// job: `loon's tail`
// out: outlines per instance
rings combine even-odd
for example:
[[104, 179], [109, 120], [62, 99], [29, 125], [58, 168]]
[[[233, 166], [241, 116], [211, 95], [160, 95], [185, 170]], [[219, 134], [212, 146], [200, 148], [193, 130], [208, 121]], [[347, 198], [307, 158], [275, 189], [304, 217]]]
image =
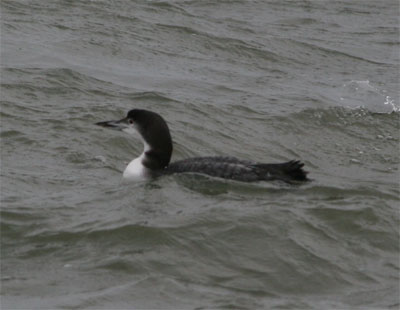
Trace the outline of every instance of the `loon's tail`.
[[309, 180], [307, 177], [307, 172], [302, 169], [305, 164], [297, 160], [293, 160], [288, 162], [277, 164], [256, 164], [255, 166], [263, 171], [264, 171], [264, 177], [260, 174], [261, 178], [267, 180], [281, 180], [286, 182], [299, 181], [305, 181]]

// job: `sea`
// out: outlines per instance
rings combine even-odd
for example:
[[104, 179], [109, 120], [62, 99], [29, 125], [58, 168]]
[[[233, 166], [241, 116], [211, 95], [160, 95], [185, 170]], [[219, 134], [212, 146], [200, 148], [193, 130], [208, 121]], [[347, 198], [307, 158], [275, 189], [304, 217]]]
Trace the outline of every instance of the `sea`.
[[[399, 309], [400, 305], [400, 187], [400, 70], [399, 1], [393, 0], [78, 0], [1, 0], [1, 107], [0, 111], [1, 129], [1, 309], [360, 309]], [[174, 143], [173, 161], [196, 156], [226, 155], [269, 164], [301, 159], [311, 181], [299, 184], [275, 182], [242, 183], [195, 174], [180, 174], [126, 183], [121, 176], [127, 164], [144, 150], [140, 137], [95, 126], [96, 122], [121, 119], [133, 108], [157, 111], [168, 123]]]

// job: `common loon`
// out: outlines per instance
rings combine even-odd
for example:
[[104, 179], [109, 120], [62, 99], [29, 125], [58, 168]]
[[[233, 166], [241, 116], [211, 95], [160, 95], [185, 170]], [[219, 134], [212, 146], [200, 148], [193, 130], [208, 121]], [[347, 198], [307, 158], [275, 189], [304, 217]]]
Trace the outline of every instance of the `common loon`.
[[97, 125], [113, 129], [121, 130], [128, 133], [139, 133], [144, 143], [144, 151], [140, 156], [130, 162], [123, 173], [123, 177], [127, 179], [140, 179], [168, 174], [189, 172], [194, 173], [200, 173], [216, 177], [246, 182], [279, 180], [290, 183], [293, 181], [307, 181], [307, 173], [301, 168], [305, 165], [299, 161], [295, 160], [283, 163], [273, 164], [260, 163], [227, 156], [203, 157], [194, 157], [170, 163], [171, 156], [173, 148], [170, 132], [167, 124], [163, 118], [158, 114], [151, 111], [139, 109], [133, 109], [128, 112], [127, 117], [117, 121], [107, 121], [95, 123]]

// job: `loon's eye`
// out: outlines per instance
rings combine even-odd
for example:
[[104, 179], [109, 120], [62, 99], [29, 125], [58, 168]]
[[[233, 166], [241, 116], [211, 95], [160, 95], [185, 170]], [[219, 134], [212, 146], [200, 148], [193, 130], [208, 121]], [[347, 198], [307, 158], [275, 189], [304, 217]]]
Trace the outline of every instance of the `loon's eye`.
[[131, 119], [129, 119], [129, 123], [132, 124], [135, 122]]

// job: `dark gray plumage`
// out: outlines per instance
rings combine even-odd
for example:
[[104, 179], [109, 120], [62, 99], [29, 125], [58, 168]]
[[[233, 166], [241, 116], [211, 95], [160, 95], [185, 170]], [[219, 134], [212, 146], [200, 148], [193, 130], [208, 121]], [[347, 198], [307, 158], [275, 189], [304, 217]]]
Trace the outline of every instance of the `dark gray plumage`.
[[285, 163], [275, 164], [266, 164], [253, 162], [245, 160], [241, 160], [234, 157], [224, 157], [196, 157], [174, 162], [170, 164], [164, 169], [164, 173], [170, 174], [175, 173], [191, 172], [192, 173], [201, 173], [216, 177], [246, 182], [261, 181], [281, 180], [286, 182], [297, 181], [307, 181], [306, 172], [301, 169], [305, 165], [298, 161], [290, 161]]

